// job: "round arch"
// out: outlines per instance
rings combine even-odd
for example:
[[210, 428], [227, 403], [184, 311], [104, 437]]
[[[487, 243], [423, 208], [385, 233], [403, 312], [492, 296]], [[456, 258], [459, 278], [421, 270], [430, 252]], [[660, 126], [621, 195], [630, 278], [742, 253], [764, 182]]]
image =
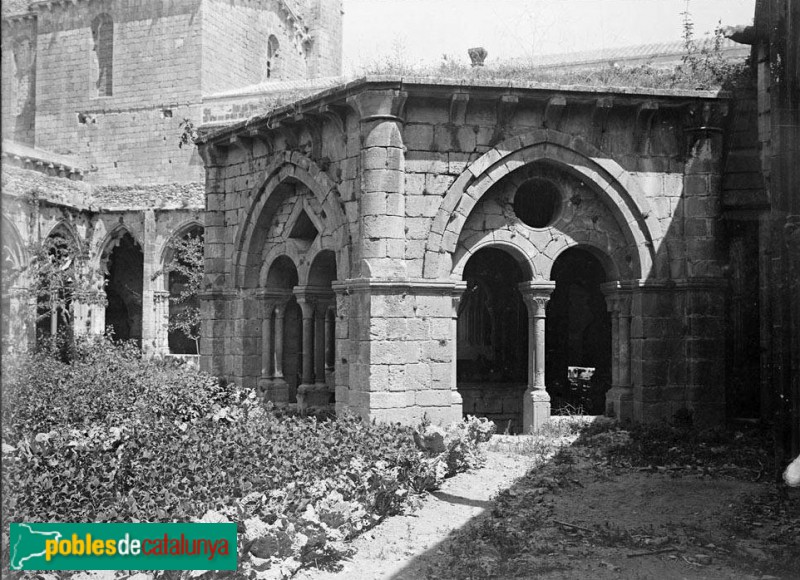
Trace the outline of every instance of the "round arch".
[[300, 256], [294, 247], [284, 242], [272, 247], [265, 257], [261, 270], [259, 287], [269, 287], [274, 286], [274, 277], [271, 281], [270, 277], [273, 272], [273, 268], [287, 260], [291, 263], [297, 279], [291, 286], [299, 284], [300, 274], [300, 269], [297, 267], [300, 262]]
[[505, 251], [512, 256], [519, 265], [527, 280], [541, 278], [542, 274], [532, 258], [537, 252], [535, 246], [527, 239], [520, 236], [513, 236], [511, 231], [499, 230], [484, 232], [474, 235], [461, 242], [453, 255], [453, 266], [451, 278], [458, 280], [462, 279], [464, 269], [470, 258], [479, 251], [485, 248], [494, 247]]
[[615, 261], [602, 249], [589, 242], [579, 242], [573, 241], [566, 244], [553, 256], [552, 260], [548, 260], [546, 268], [542, 269], [543, 279], [552, 280], [552, 272], [553, 266], [564, 253], [570, 250], [582, 250], [592, 255], [600, 264], [605, 274], [607, 281], [620, 279], [620, 274], [619, 269]]
[[335, 253], [329, 249], [322, 249], [308, 260], [310, 265], [308, 270], [308, 274], [305, 280], [305, 283], [312, 286], [325, 287], [330, 287], [337, 277], [337, 266]]
[[468, 166], [446, 193], [435, 218], [427, 241], [424, 262], [424, 277], [429, 278], [449, 277], [454, 266], [447, 258], [455, 253], [461, 231], [471, 211], [494, 184], [510, 173], [530, 163], [544, 161], [590, 184], [606, 205], [623, 232], [629, 245], [636, 249], [633, 258], [633, 275], [638, 278], [645, 277], [653, 268], [657, 274], [667, 276], [668, 255], [655, 252], [656, 245], [663, 237], [661, 227], [644, 195], [638, 191], [634, 181], [623, 168], [608, 155], [579, 139], [551, 130], [537, 130], [522, 136], [509, 139], [498, 145]]
[[[234, 287], [248, 287], [257, 285], [260, 268], [248, 268], [256, 265], [261, 256], [261, 248], [257, 241], [264, 220], [270, 217], [270, 201], [285, 183], [295, 181], [307, 187], [325, 212], [325, 234], [332, 236], [332, 245], [339, 249], [346, 255], [346, 241], [349, 237], [346, 219], [338, 198], [338, 191], [335, 185], [322, 170], [308, 158], [296, 152], [283, 152], [265, 171], [266, 179], [257, 187], [243, 224], [237, 233], [234, 243], [233, 283]], [[348, 264], [343, 263], [346, 273]], [[257, 273], [248, 275], [248, 271]]]
[[273, 288], [278, 288], [290, 290], [298, 284], [298, 271], [296, 263], [291, 257], [285, 254], [281, 254], [271, 261], [266, 278], [266, 285]]

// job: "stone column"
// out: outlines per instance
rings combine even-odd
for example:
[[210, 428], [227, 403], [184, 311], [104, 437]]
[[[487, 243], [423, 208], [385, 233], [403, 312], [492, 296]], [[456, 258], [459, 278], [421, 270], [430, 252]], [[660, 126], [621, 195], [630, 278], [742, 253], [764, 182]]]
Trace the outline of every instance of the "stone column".
[[155, 210], [144, 210], [142, 243], [143, 259], [142, 299], [141, 347], [144, 356], [152, 356], [158, 354], [157, 335], [157, 327], [160, 322], [156, 312], [155, 295], [156, 294], [154, 276], [160, 267], [156, 249], [157, 229]]
[[329, 305], [326, 310], [325, 315], [325, 368], [326, 372], [334, 372], [335, 364], [335, 305]]
[[347, 98], [347, 102], [356, 113], [360, 121], [361, 145], [360, 167], [361, 171], [359, 206], [359, 242], [356, 248], [356, 273], [366, 278], [398, 279], [406, 277], [405, 186], [405, 148], [402, 137], [402, 130], [407, 93], [396, 90], [368, 90]]
[[307, 399], [309, 394], [314, 390], [313, 377], [313, 357], [314, 335], [314, 321], [315, 303], [307, 296], [301, 295], [296, 298], [301, 309], [302, 317], [301, 348], [302, 357], [301, 378], [301, 382], [297, 389], [297, 395], [298, 407], [303, 408], [311, 404]]
[[154, 329], [155, 333], [154, 340], [154, 353], [162, 356], [170, 354], [168, 337], [169, 337], [169, 302], [170, 295], [169, 291], [153, 291], [154, 301]]
[[332, 399], [335, 401], [335, 327], [335, 305], [329, 305], [325, 313], [325, 333], [324, 365], [325, 379], [324, 381]]
[[325, 330], [326, 316], [328, 308], [328, 302], [318, 301], [316, 307], [314, 317], [314, 380], [315, 388], [319, 390], [327, 390], [325, 382], [325, 352], [326, 348], [325, 339]]
[[330, 397], [327, 386], [324, 381], [325, 366], [324, 351], [324, 313], [328, 306], [332, 295], [331, 289], [319, 286], [297, 286], [293, 291], [302, 312], [302, 379], [297, 391], [298, 407], [306, 406], [323, 407], [329, 405]]
[[275, 305], [273, 301], [267, 298], [263, 299], [262, 324], [262, 345], [261, 368], [261, 375], [257, 383], [258, 387], [258, 391], [267, 401], [270, 394], [273, 380], [274, 343], [273, 334], [273, 312]]
[[523, 402], [523, 433], [531, 433], [538, 431], [550, 417], [550, 397], [546, 390], [545, 373], [545, 329], [546, 307], [556, 283], [548, 281], [523, 282], [519, 287], [529, 313], [529, 354], [529, 359], [528, 386], [525, 392]]
[[283, 375], [284, 337], [284, 318], [288, 299], [275, 304], [274, 309], [275, 316], [274, 329], [274, 341], [273, 345], [274, 359], [273, 363], [274, 373], [272, 379], [271, 389], [269, 392], [269, 399], [276, 403], [283, 404], [287, 404], [289, 400], [289, 387]]

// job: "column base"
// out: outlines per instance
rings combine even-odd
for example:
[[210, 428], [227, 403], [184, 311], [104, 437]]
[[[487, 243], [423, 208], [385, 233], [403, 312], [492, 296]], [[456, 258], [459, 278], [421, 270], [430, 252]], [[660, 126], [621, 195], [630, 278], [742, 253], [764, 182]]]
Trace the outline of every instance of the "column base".
[[298, 386], [297, 395], [298, 408], [302, 409], [312, 407], [327, 407], [330, 402], [330, 392], [326, 384], [302, 384]]
[[551, 408], [549, 395], [544, 388], [533, 388], [529, 387], [525, 392], [523, 396], [523, 433], [528, 434], [534, 433], [540, 429], [549, 420]]
[[614, 418], [621, 422], [632, 421], [634, 417], [633, 404], [633, 393], [630, 387], [613, 386], [606, 394], [606, 416]]
[[281, 378], [274, 378], [266, 391], [266, 400], [270, 401], [276, 404], [283, 405], [289, 403], [289, 385]]
[[273, 382], [272, 378], [264, 377], [258, 378], [256, 389], [259, 396], [263, 401], [268, 401], [268, 395], [272, 386]]

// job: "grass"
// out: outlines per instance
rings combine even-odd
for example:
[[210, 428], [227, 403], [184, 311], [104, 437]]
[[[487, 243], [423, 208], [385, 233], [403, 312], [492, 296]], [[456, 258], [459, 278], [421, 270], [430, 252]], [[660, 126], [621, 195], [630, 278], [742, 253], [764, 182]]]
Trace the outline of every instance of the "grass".
[[509, 81], [597, 87], [618, 87], [660, 89], [716, 90], [725, 87], [728, 78], [740, 74], [745, 65], [741, 63], [726, 63], [724, 67], [701, 66], [692, 67], [684, 64], [671, 68], [661, 68], [648, 65], [632, 66], [609, 66], [579, 69], [538, 68], [518, 62], [500, 62], [487, 66], [474, 67], [448, 59], [437, 65], [416, 65], [394, 61], [377, 62], [363, 70], [366, 75], [391, 75], [453, 79], [478, 82]]

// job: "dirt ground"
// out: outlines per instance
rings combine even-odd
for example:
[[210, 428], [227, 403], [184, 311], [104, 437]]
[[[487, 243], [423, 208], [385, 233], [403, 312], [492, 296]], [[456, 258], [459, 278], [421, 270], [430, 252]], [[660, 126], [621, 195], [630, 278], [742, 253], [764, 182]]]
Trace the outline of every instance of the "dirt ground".
[[800, 489], [780, 493], [763, 473], [723, 465], [712, 468], [698, 464], [644, 467], [616, 466], [604, 460], [601, 445], [578, 445], [574, 437], [565, 437], [544, 454], [532, 446], [493, 444], [485, 467], [447, 480], [441, 490], [426, 497], [414, 513], [390, 518], [352, 543], [356, 553], [337, 571], [303, 570], [295, 577], [307, 580], [464, 578], [625, 579], [741, 579], [800, 578]]

